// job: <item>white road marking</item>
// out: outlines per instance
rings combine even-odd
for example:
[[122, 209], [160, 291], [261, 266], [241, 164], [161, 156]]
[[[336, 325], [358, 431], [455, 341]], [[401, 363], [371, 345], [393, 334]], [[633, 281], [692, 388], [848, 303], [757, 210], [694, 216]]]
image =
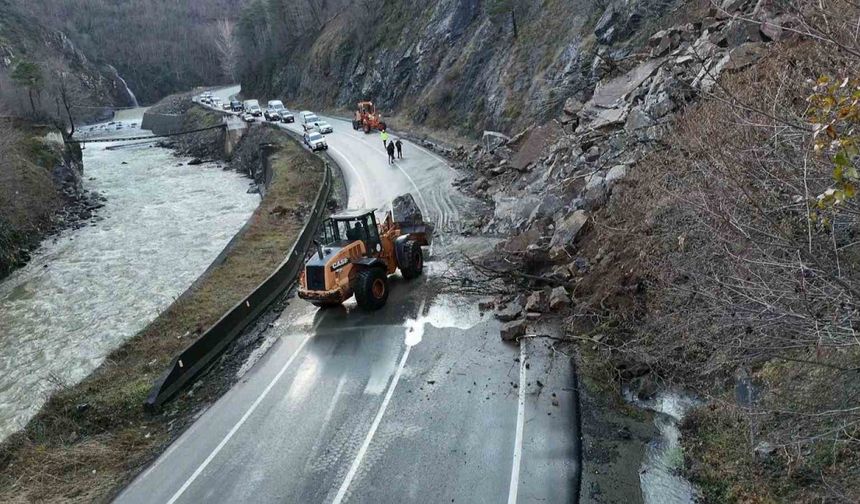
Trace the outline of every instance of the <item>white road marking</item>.
[[347, 375], [343, 374], [340, 379], [336, 388], [334, 395], [333, 395], [323, 421], [321, 431], [327, 426], [331, 419], [336, 405], [340, 397], [343, 388], [347, 380]]
[[525, 341], [520, 341], [520, 377], [518, 391], [518, 406], [516, 430], [513, 458], [511, 478], [509, 490], [508, 504], [517, 504], [517, 499], [521, 459], [522, 457], [522, 452], [525, 406], [526, 371], [525, 354]]
[[258, 407], [294, 361], [313, 335], [307, 335], [295, 351], [281, 369], [251, 406], [240, 419], [231, 429], [217, 446], [171, 498], [166, 504], [174, 504], [200, 475], [242, 426]]
[[366, 453], [390, 401], [401, 376], [412, 347], [407, 345], [404, 352], [397, 370], [391, 382], [378, 412], [365, 439], [354, 460], [332, 503], [333, 504], [340, 504], [343, 500], [349, 487], [355, 476]]

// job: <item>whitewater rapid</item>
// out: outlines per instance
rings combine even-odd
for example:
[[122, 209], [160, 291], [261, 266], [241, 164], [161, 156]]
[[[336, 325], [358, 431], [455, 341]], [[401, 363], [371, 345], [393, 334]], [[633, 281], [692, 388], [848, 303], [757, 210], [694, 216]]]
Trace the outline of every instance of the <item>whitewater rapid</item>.
[[[246, 194], [248, 179], [212, 164], [189, 166], [166, 149], [145, 145], [109, 151], [110, 144], [88, 144], [84, 151], [85, 188], [106, 196], [105, 207], [97, 211], [97, 220], [78, 230], [68, 230], [47, 241], [28, 264], [0, 283], [0, 440], [22, 427], [40, 408], [53, 387], [77, 383], [102, 363], [106, 355], [143, 328], [201, 275], [254, 211], [260, 196]], [[110, 132], [117, 135], [141, 134], [138, 129]]]

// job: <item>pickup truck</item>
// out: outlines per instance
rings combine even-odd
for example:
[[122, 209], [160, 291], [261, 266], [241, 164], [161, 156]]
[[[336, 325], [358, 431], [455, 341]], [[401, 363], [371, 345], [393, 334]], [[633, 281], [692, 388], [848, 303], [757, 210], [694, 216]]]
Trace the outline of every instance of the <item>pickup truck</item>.
[[328, 150], [328, 146], [326, 141], [323, 136], [319, 133], [315, 131], [306, 131], [303, 137], [305, 144], [313, 151]]

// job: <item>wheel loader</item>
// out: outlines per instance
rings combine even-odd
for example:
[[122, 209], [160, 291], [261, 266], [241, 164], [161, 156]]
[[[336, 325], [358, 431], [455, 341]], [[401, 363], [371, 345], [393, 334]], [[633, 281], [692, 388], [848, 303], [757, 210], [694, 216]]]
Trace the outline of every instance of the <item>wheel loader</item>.
[[404, 279], [410, 280], [422, 275], [424, 260], [421, 247], [430, 245], [432, 241], [432, 225], [419, 221], [395, 222], [392, 211], [387, 213], [384, 222], [378, 225], [374, 210], [351, 210], [331, 217], [324, 221], [319, 241], [314, 241], [315, 249], [307, 260], [299, 279], [299, 297], [321, 307], [337, 306], [355, 295], [358, 306], [362, 309], [370, 311], [381, 309], [385, 304], [389, 294], [389, 276], [399, 269]]
[[369, 101], [364, 101], [357, 104], [357, 108], [352, 123], [354, 130], [362, 130], [368, 134], [375, 130], [383, 131], [387, 128], [386, 123], [382, 121], [382, 114], [377, 111], [373, 103]]

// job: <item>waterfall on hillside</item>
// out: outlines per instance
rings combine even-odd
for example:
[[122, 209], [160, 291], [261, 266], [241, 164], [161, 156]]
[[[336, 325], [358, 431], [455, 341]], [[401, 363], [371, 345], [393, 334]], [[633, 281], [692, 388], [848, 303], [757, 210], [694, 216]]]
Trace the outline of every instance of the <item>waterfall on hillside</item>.
[[118, 79], [122, 82], [125, 87], [127, 93], [132, 102], [133, 107], [138, 108], [139, 104], [134, 93], [132, 92], [124, 78], [117, 73]]
[[134, 93], [132, 92], [124, 78], [120, 75], [116, 68], [111, 65], [107, 65], [110, 70], [111, 70], [118, 80], [122, 83], [125, 88], [127, 95], [131, 101], [131, 106], [135, 108], [139, 107], [138, 101]]

